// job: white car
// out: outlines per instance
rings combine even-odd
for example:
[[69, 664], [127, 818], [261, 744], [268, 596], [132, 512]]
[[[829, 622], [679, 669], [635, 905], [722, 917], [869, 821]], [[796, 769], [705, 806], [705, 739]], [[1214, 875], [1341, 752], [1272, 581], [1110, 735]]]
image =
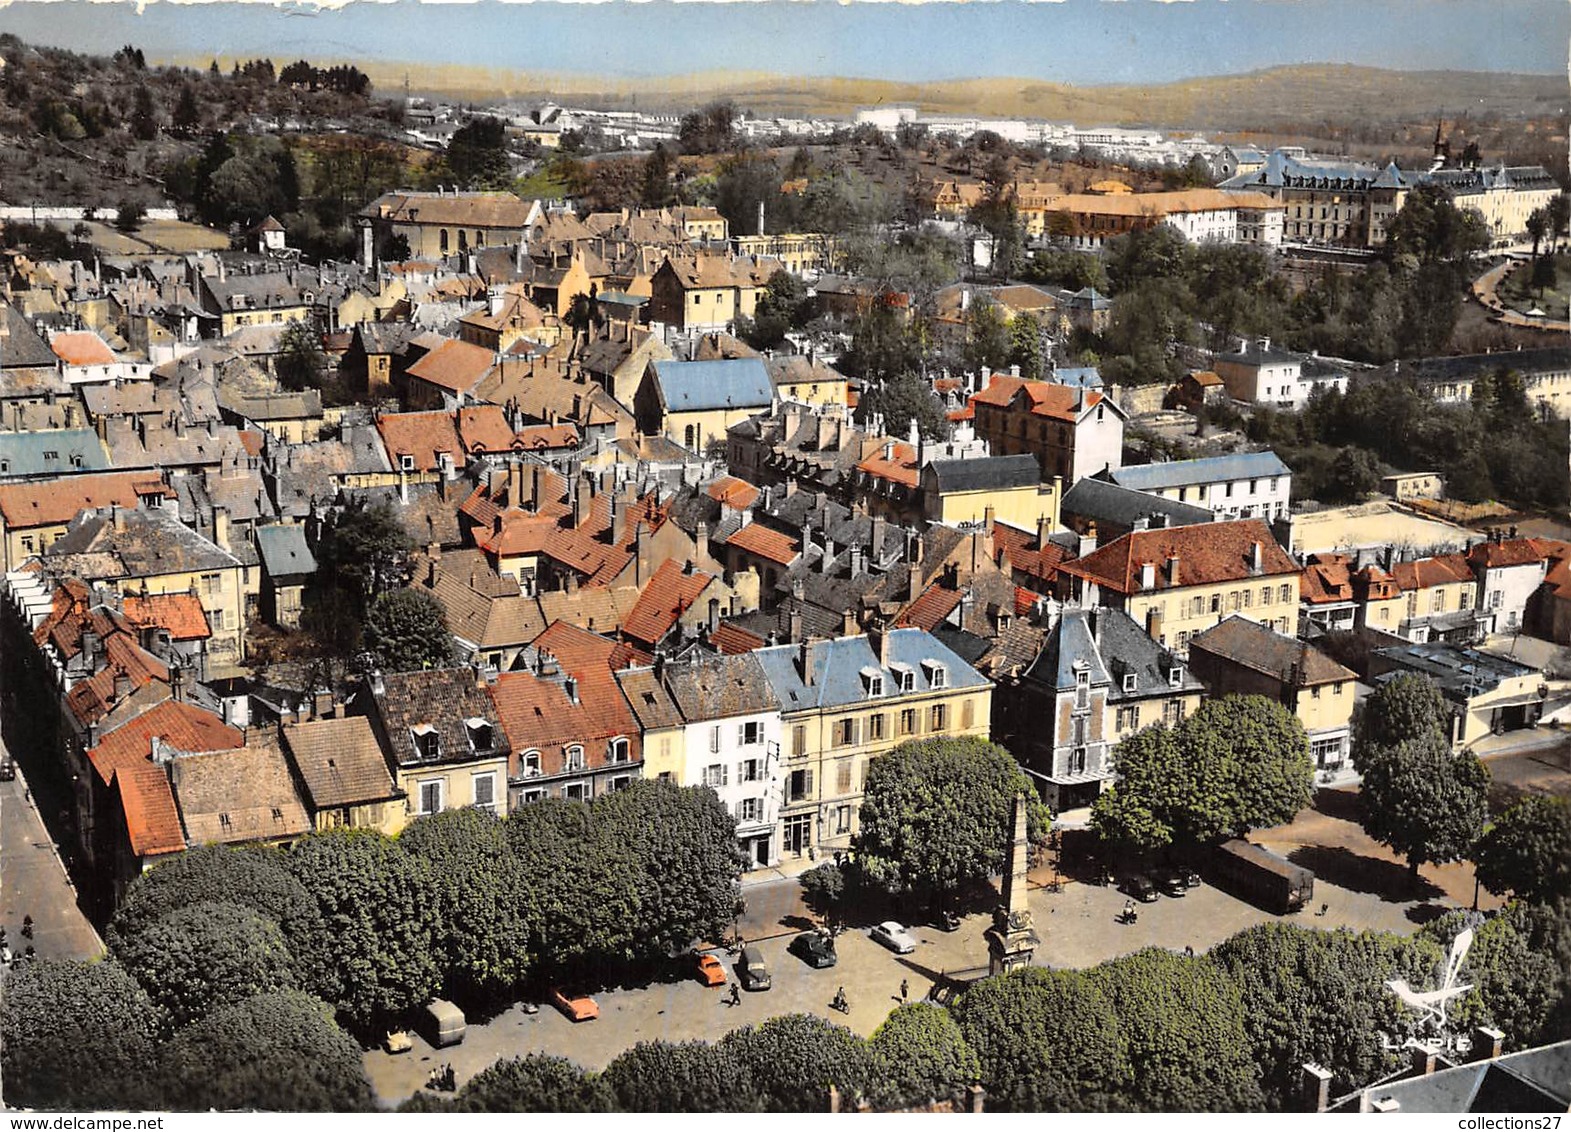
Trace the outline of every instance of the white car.
[[917, 942], [904, 926], [894, 921], [886, 921], [875, 926], [870, 933], [872, 939], [899, 954], [905, 954], [915, 951]]

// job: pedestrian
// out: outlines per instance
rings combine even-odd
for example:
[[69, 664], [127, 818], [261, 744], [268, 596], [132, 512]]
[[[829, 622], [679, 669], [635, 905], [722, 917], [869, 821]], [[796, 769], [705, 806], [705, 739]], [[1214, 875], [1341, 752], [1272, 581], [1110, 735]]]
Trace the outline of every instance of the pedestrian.
[[908, 1001], [909, 987], [908, 980], [903, 978], [900, 985], [900, 998], [903, 1003]]
[[24, 915], [21, 932], [24, 938], [32, 939], [33, 935], [33, 921], [31, 915]]
[[730, 991], [730, 1002], [733, 1007], [740, 1004], [741, 996], [739, 984], [732, 983]]
[[1192, 945], [1185, 945], [1185, 952], [1187, 958], [1194, 958], [1195, 952]]

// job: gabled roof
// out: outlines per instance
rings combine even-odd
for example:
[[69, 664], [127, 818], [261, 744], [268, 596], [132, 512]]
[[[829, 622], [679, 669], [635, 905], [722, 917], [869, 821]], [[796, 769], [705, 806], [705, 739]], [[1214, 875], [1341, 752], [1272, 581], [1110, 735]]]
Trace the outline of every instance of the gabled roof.
[[447, 340], [407, 368], [407, 374], [453, 393], [468, 393], [496, 364], [496, 354], [491, 350], [475, 344], [458, 340]]
[[735, 547], [753, 555], [787, 567], [800, 556], [800, 544], [798, 540], [755, 522], [742, 527], [726, 539], [726, 545]]
[[174, 496], [158, 475], [145, 471], [131, 471], [61, 477], [48, 481], [0, 485], [0, 513], [11, 530], [69, 523], [82, 511], [111, 506], [134, 508], [142, 497], [166, 498]]
[[685, 362], [653, 360], [650, 364], [657, 381], [668, 413], [769, 407], [773, 398], [773, 386], [766, 367], [761, 358]]
[[55, 376], [55, 381], [63, 388], [65, 383], [59, 380], [57, 373], [59, 361], [47, 342], [38, 335], [26, 315], [8, 302], [0, 302], [0, 369], [14, 369], [33, 368], [44, 370]]
[[971, 405], [986, 405], [1028, 412], [1032, 415], [1074, 423], [1091, 409], [1105, 402], [1117, 415], [1124, 416], [1122, 410], [1099, 391], [1075, 386], [1021, 378], [996, 373], [991, 376], [988, 386], [968, 398]]
[[317, 564], [305, 536], [305, 527], [297, 525], [269, 525], [256, 528], [254, 532], [258, 551], [267, 574], [274, 579], [315, 573]]
[[1489, 540], [1474, 544], [1467, 552], [1467, 558], [1472, 563], [1490, 569], [1545, 563], [1547, 556], [1536, 540], [1524, 538], [1497, 541]]
[[930, 469], [940, 492], [992, 491], [1037, 486], [1040, 482], [1040, 470], [1036, 458], [1028, 454], [1018, 454], [959, 460], [931, 460], [923, 474]]
[[1356, 680], [1358, 675], [1309, 644], [1278, 633], [1263, 625], [1233, 614], [1206, 632], [1190, 639], [1191, 655], [1198, 650], [1253, 670], [1286, 684], [1294, 681], [1309, 686]]
[[[771, 687], [783, 712], [879, 702], [932, 691], [930, 661], [946, 668], [946, 688], [986, 687], [991, 683], [932, 634], [916, 627], [887, 630], [889, 661], [912, 674], [912, 692], [901, 693], [893, 668], [882, 666], [868, 636], [845, 637], [809, 643], [806, 648], [813, 682], [805, 682], [800, 667], [801, 645], [784, 645], [761, 649], [751, 654], [763, 665]], [[875, 670], [883, 675], [883, 695], [872, 696], [862, 673]]]
[[167, 630], [174, 641], [202, 640], [211, 637], [211, 631], [199, 598], [194, 594], [187, 592], [161, 594], [126, 595], [123, 599], [123, 616], [136, 628], [154, 626]]
[[187, 846], [170, 783], [164, 770], [146, 761], [114, 768], [111, 774], [111, 783], [118, 796], [132, 850], [137, 857], [145, 858], [183, 851]]
[[1130, 466], [1110, 470], [1107, 475], [1115, 484], [1138, 491], [1158, 491], [1181, 486], [1257, 478], [1291, 476], [1291, 471], [1273, 451], [1267, 451]]
[[397, 790], [368, 718], [361, 716], [351, 716], [284, 725], [283, 734], [284, 743], [304, 786], [310, 807], [317, 810], [385, 801], [397, 797]]
[[737, 510], [744, 510], [753, 505], [759, 497], [759, 489], [749, 482], [730, 475], [725, 475], [707, 484], [703, 489], [704, 493], [714, 500]]
[[1421, 590], [1440, 585], [1475, 582], [1475, 577], [1466, 557], [1460, 554], [1444, 554], [1406, 562], [1399, 562], [1392, 565], [1391, 573], [1403, 591]]
[[0, 432], [0, 477], [15, 478], [42, 476], [56, 477], [73, 473], [103, 471], [111, 466], [97, 434], [91, 429], [68, 429], [33, 432]]
[[206, 751], [242, 746], [244, 735], [216, 715], [188, 702], [168, 700], [133, 718], [103, 738], [98, 745], [87, 752], [90, 761], [104, 783], [108, 784], [116, 770], [142, 764], [151, 765], [152, 744], [155, 737], [172, 747], [185, 751]]
[[[1061, 564], [1058, 571], [1086, 579], [1112, 591], [1127, 594], [1141, 592], [1142, 565], [1154, 564], [1154, 590], [1176, 588], [1169, 579], [1168, 560], [1177, 557], [1179, 574], [1177, 588], [1299, 573], [1299, 568], [1273, 538], [1267, 525], [1259, 518], [1184, 527], [1131, 532], [1081, 558]], [[1261, 569], [1257, 572], [1251, 567], [1256, 546], [1261, 556]]]
[[150, 577], [187, 572], [221, 570], [240, 566], [238, 558], [184, 525], [166, 509], [110, 508], [80, 515], [43, 556], [48, 567], [74, 574], [88, 581]]
[[900, 615], [896, 622], [897, 627], [915, 627], [931, 632], [947, 619], [961, 603], [962, 594], [957, 590], [935, 583], [927, 587]]
[[462, 445], [451, 414], [441, 410], [424, 412], [384, 414], [377, 418], [376, 425], [386, 447], [393, 468], [398, 469], [402, 455], [414, 456], [416, 471], [435, 471], [441, 468], [438, 453], [447, 453], [458, 468], [465, 464]]
[[188, 840], [194, 844], [266, 841], [296, 836], [310, 831], [313, 823], [306, 812], [276, 733], [254, 732], [245, 745], [196, 754], [176, 756], [169, 764], [168, 772]]
[[622, 693], [645, 733], [656, 730], [682, 727], [684, 721], [680, 710], [665, 688], [662, 680], [653, 667], [641, 666], [620, 670], [615, 674]]
[[623, 633], [635, 641], [651, 646], [658, 644], [670, 633], [684, 613], [689, 609], [714, 579], [712, 575], [688, 569], [669, 559], [663, 562], [644, 587], [635, 605], [628, 613], [621, 627]]
[[99, 335], [90, 331], [68, 331], [54, 334], [50, 341], [51, 350], [68, 366], [113, 366], [118, 359]]
[[[452, 765], [499, 757], [504, 747], [495, 731], [499, 724], [486, 689], [478, 686], [475, 671], [468, 668], [449, 668], [382, 675], [380, 693], [373, 677], [371, 700], [389, 746], [388, 756], [400, 766]], [[478, 718], [488, 726], [490, 746], [476, 749], [465, 721]], [[435, 733], [439, 741], [431, 752], [416, 746], [416, 731], [423, 735]]]
[[770, 712], [777, 709], [778, 703], [756, 653], [739, 654], [697, 658], [684, 663], [666, 665], [664, 669], [665, 687], [686, 722], [693, 723]]
[[1125, 529], [1132, 529], [1137, 521], [1158, 516], [1170, 526], [1181, 526], [1212, 522], [1215, 516], [1209, 509], [1155, 495], [1095, 477], [1083, 477], [1075, 482], [1064, 495], [1061, 505], [1062, 513]]

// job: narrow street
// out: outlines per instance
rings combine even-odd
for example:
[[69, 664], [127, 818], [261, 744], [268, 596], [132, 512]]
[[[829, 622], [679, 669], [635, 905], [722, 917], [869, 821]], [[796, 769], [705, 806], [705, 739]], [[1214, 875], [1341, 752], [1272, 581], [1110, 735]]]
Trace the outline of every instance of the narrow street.
[[[0, 782], [0, 925], [5, 926], [7, 944], [19, 955], [30, 942], [40, 956], [85, 959], [103, 954], [104, 946], [97, 932], [78, 907], [76, 891], [47, 832], [19, 766], [15, 780]], [[21, 936], [24, 916], [33, 917], [33, 939]], [[0, 757], [7, 755], [0, 737]]]

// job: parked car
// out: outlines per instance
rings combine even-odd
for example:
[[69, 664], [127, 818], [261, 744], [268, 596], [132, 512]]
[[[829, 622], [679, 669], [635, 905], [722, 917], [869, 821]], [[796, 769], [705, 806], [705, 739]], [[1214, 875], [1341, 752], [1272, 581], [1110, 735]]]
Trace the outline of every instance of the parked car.
[[587, 995], [575, 994], [553, 987], [549, 991], [551, 1002], [573, 1022], [579, 1022], [597, 1019], [599, 1015], [598, 1005], [593, 998]]
[[1177, 870], [1184, 881], [1186, 887], [1191, 888], [1199, 887], [1202, 883], [1201, 874], [1193, 868], [1188, 866], [1179, 866]]
[[0, 763], [0, 781], [10, 781], [15, 780], [17, 773], [16, 765], [10, 757], [5, 757]]
[[692, 957], [695, 972], [699, 982], [708, 987], [721, 987], [727, 984], [727, 977], [722, 963], [712, 954], [694, 952]]
[[1176, 870], [1168, 868], [1156, 869], [1152, 874], [1152, 880], [1160, 891], [1170, 897], [1182, 897], [1186, 895], [1188, 887], [1183, 876]]
[[916, 950], [917, 942], [904, 926], [894, 921], [886, 921], [875, 926], [870, 933], [872, 939], [899, 954], [906, 954]]
[[1158, 898], [1158, 892], [1152, 880], [1148, 875], [1141, 873], [1134, 873], [1126, 877], [1121, 885], [1121, 889], [1128, 895], [1142, 902], [1155, 902]]
[[759, 991], [768, 990], [772, 984], [772, 980], [760, 949], [753, 945], [743, 946], [736, 968], [739, 980], [744, 989], [750, 991]]
[[948, 909], [936, 912], [933, 918], [934, 925], [944, 932], [955, 932], [962, 926], [962, 920], [958, 913]]
[[812, 967], [821, 969], [836, 966], [838, 959], [833, 938], [823, 931], [808, 931], [800, 934], [794, 938], [788, 946], [788, 950]]

